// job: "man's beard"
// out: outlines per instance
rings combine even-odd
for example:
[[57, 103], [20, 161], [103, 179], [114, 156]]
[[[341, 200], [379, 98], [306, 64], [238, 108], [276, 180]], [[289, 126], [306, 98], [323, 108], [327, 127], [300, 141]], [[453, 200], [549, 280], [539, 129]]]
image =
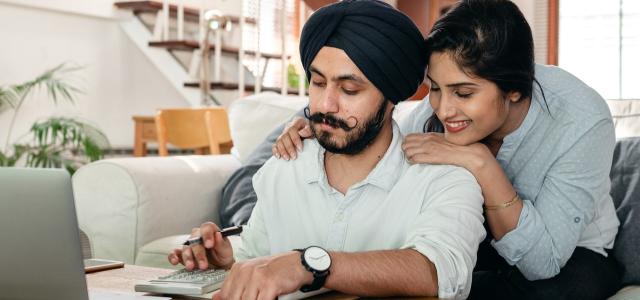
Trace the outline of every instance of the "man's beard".
[[[371, 144], [378, 135], [382, 128], [388, 100], [383, 100], [376, 113], [359, 127], [357, 120], [355, 126], [349, 126], [347, 121], [337, 118], [332, 114], [325, 114], [318, 112], [311, 115], [308, 106], [305, 110], [305, 115], [310, 121], [310, 127], [319, 144], [329, 152], [337, 154], [355, 155], [361, 152]], [[332, 140], [333, 134], [325, 131], [316, 131], [315, 125], [326, 124], [335, 128], [340, 128], [344, 130], [346, 134], [344, 146], [340, 147], [336, 141]]]

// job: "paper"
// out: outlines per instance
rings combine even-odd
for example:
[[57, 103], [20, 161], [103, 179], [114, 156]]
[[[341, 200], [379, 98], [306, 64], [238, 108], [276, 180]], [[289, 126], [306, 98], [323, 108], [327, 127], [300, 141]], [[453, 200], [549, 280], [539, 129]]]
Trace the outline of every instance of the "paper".
[[115, 292], [95, 291], [89, 291], [89, 299], [92, 300], [171, 300], [171, 298], [167, 297], [148, 296], [144, 295], [139, 295], [120, 293]]

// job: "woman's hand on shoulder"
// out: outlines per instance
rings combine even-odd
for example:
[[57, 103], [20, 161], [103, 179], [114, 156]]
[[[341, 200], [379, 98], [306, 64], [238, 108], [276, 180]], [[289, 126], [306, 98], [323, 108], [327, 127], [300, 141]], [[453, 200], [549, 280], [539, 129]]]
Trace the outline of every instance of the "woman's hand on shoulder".
[[295, 117], [285, 128], [282, 134], [277, 139], [275, 143], [272, 147], [272, 152], [275, 157], [279, 159], [281, 158], [285, 160], [296, 159], [298, 151], [302, 151], [303, 147], [302, 139], [310, 138], [313, 134], [307, 119], [300, 117]]
[[446, 140], [443, 134], [439, 133], [414, 133], [406, 136], [402, 146], [402, 148], [408, 161], [412, 164], [418, 164], [422, 163], [429, 164], [443, 164], [460, 166], [474, 173], [474, 170], [481, 168], [485, 161], [489, 159], [495, 159], [487, 147], [483, 144], [479, 143], [463, 146], [454, 144]]

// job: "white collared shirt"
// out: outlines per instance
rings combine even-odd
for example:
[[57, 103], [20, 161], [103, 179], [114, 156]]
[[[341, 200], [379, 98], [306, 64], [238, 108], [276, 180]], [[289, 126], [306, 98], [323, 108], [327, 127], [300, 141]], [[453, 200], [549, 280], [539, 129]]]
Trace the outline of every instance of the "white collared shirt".
[[478, 246], [485, 236], [483, 225], [481, 190], [473, 175], [464, 169], [455, 166], [409, 165], [401, 149], [402, 136], [394, 121], [392, 142], [384, 156], [365, 180], [351, 186], [344, 196], [329, 185], [324, 168], [324, 149], [313, 139], [304, 140], [304, 149], [295, 161], [287, 161], [271, 158], [254, 176], [253, 183], [258, 199], [249, 221], [242, 234], [242, 247], [235, 250], [236, 259], [241, 260], [275, 254], [316, 245], [331, 251], [354, 252], [394, 249], [415, 249], [427, 257], [437, 269], [440, 298], [463, 298], [468, 295]]

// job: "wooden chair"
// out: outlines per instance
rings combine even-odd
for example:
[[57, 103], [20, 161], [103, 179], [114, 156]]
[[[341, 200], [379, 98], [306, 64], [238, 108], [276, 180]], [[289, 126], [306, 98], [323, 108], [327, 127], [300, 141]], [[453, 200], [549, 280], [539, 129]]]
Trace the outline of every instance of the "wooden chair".
[[159, 110], [155, 118], [156, 128], [157, 132], [160, 156], [168, 156], [167, 144], [169, 143], [178, 148], [194, 149], [196, 154], [218, 154], [229, 153], [232, 145], [227, 114], [224, 108], [216, 107], [214, 108], [207, 108], [165, 109]]
[[205, 112], [205, 122], [209, 139], [210, 141], [214, 141], [209, 145], [209, 150], [210, 154], [226, 154], [230, 153], [233, 144], [230, 132], [228, 117], [226, 110], [222, 108], [216, 108], [214, 109], [210, 109]]

